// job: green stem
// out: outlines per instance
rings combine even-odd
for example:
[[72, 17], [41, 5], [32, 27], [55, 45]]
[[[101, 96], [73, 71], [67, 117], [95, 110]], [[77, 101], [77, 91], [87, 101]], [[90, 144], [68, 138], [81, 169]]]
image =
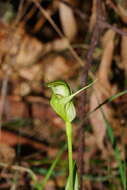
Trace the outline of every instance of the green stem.
[[73, 190], [73, 166], [72, 151], [72, 126], [70, 122], [66, 122], [66, 132], [68, 143], [68, 151], [69, 165], [69, 174], [70, 188], [68, 189]]

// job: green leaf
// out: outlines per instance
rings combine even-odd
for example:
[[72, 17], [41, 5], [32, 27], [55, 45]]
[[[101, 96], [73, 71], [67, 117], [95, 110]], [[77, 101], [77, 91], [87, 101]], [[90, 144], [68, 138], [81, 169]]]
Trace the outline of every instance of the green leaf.
[[76, 171], [76, 174], [74, 184], [74, 190], [79, 190], [79, 186], [78, 175]]
[[[74, 178], [73, 181], [74, 181], [74, 185], [73, 189], [75, 190], [79, 190], [79, 186], [78, 177], [76, 164], [74, 161], [73, 166], [73, 174]], [[65, 188], [65, 190], [70, 190], [70, 177], [68, 177], [67, 182]]]
[[65, 188], [65, 190], [70, 190], [70, 177], [68, 177], [67, 182]]

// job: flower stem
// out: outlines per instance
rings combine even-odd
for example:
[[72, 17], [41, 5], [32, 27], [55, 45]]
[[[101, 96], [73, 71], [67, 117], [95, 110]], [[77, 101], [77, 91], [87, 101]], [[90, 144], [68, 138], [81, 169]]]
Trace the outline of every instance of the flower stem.
[[68, 144], [68, 151], [69, 165], [69, 173], [70, 187], [70, 188], [68, 189], [73, 190], [73, 166], [72, 151], [72, 126], [70, 122], [66, 122], [66, 132]]

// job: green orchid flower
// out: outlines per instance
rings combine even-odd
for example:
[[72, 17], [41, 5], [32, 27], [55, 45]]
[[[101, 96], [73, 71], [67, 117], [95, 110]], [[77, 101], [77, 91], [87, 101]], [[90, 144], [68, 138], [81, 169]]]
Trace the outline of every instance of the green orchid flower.
[[76, 117], [76, 113], [74, 105], [71, 99], [70, 100], [71, 92], [71, 91], [67, 83], [63, 81], [56, 81], [54, 82], [48, 83], [47, 87], [51, 87], [52, 91], [52, 94], [50, 103], [52, 107], [59, 116], [65, 121], [70, 121], [70, 122]]
[[66, 122], [69, 121], [69, 122], [73, 121], [76, 116], [76, 113], [74, 105], [72, 100], [74, 97], [75, 96], [92, 85], [94, 83], [92, 83], [81, 89], [75, 93], [72, 94], [70, 88], [66, 82], [60, 80], [52, 82], [51, 82], [46, 85], [52, 89], [52, 94], [51, 98], [50, 103], [55, 112]]

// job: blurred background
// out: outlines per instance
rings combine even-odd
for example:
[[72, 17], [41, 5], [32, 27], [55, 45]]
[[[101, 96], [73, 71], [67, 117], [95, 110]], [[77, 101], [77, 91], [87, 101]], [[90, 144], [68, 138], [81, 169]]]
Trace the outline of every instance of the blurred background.
[[[87, 80], [89, 84], [92, 80], [98, 79], [96, 83], [91, 88], [87, 90], [87, 98], [85, 95], [85, 104], [82, 104], [80, 97], [76, 97], [74, 102], [76, 107], [77, 116], [73, 123], [73, 156], [75, 160], [78, 160], [77, 154], [80, 140], [80, 136], [78, 132], [79, 126], [81, 122], [81, 103], [84, 108], [84, 120], [87, 113], [93, 110], [99, 105], [113, 95], [126, 90], [127, 86], [127, 4], [126, 0], [105, 0], [101, 1], [101, 9], [98, 10], [98, 0], [91, 0], [87, 1], [83, 0], [0, 0], [0, 171], [0, 190], [10, 190], [42, 189], [42, 186], [35, 185], [35, 177], [39, 183], [43, 181], [55, 159], [59, 158], [55, 164], [50, 176], [44, 185], [44, 190], [60, 190], [64, 189], [68, 168], [65, 128], [63, 121], [54, 113], [49, 103], [51, 95], [51, 91], [46, 87], [46, 83], [56, 80], [66, 80], [74, 93], [82, 86], [81, 80], [82, 72], [87, 68], [88, 58], [88, 53], [92, 52], [90, 55], [91, 59], [91, 63], [89, 68]], [[125, 94], [106, 104], [105, 104], [90, 115], [84, 125], [84, 144], [85, 150], [83, 154], [84, 165], [83, 178], [83, 183], [86, 190], [122, 190], [126, 190], [126, 156], [127, 132], [127, 95]], [[101, 15], [98, 18], [99, 10]]]

